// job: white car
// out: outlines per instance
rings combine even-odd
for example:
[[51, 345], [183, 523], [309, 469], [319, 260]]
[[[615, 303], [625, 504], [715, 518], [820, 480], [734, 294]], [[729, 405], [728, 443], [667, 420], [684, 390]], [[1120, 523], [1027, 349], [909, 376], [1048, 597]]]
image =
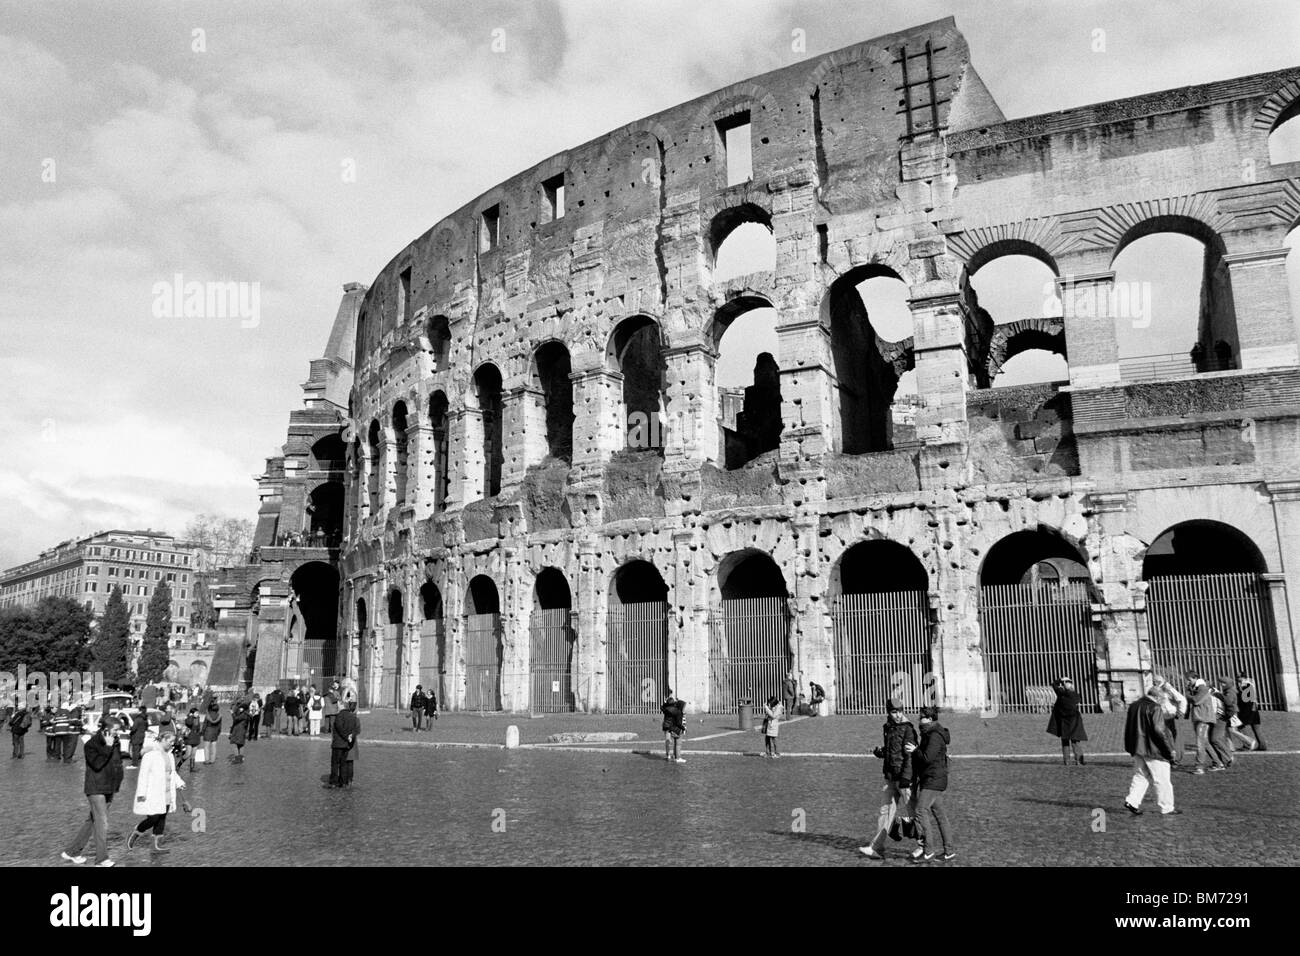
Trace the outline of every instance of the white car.
[[[139, 707], [132, 707], [133, 695], [121, 692], [110, 692], [93, 696], [92, 701], [100, 701], [104, 711], [84, 707], [82, 718], [82, 742], [98, 731], [99, 721], [105, 713], [121, 720], [124, 728], [118, 739], [120, 749], [123, 754], [130, 754], [130, 730], [139, 711]], [[163, 714], [160, 710], [149, 708], [147, 712], [148, 721], [145, 742], [156, 739]]]

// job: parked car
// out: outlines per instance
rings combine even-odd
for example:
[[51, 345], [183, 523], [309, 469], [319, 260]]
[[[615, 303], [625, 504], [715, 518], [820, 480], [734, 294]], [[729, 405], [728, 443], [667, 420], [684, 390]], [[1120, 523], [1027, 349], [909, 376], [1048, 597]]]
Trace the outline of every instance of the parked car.
[[[132, 694], [121, 692], [108, 692], [103, 694], [95, 695], [92, 700], [100, 703], [102, 710], [87, 708], [83, 710], [82, 743], [97, 731], [100, 719], [105, 714], [117, 717], [123, 722], [126, 732], [119, 736], [119, 747], [124, 754], [130, 754], [130, 740], [129, 729], [133, 724], [139, 708], [132, 706], [134, 698]], [[148, 720], [145, 742], [156, 738], [163, 714], [159, 709], [150, 708], [146, 711]]]

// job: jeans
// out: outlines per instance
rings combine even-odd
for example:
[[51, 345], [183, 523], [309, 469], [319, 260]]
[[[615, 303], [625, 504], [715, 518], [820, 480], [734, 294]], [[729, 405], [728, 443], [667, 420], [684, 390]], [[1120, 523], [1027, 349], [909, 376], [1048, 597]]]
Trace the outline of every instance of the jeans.
[[932, 836], [937, 833], [945, 854], [952, 852], [953, 846], [950, 836], [950, 829], [943, 805], [943, 791], [921, 789], [916, 801], [915, 818], [918, 831], [918, 842], [932, 850], [936, 848]]
[[421, 708], [411, 708], [410, 713], [414, 731], [420, 731], [422, 725], [423, 709]]
[[108, 806], [112, 800], [112, 795], [95, 794], [87, 796], [89, 807], [89, 816], [67, 847], [66, 852], [71, 856], [79, 856], [93, 835], [96, 846], [97, 862], [108, 859], [107, 842], [107, 818]]
[[1228, 739], [1227, 733], [1228, 721], [1220, 720], [1209, 726], [1209, 744], [1215, 751], [1220, 761], [1226, 766], [1230, 766], [1234, 759], [1232, 746]]
[[334, 715], [330, 714], [326, 714], [323, 718], [323, 729], [326, 734], [332, 734]]
[[23, 758], [25, 751], [25, 734], [12, 733], [13, 749], [12, 757], [16, 758]]
[[1149, 785], [1154, 784], [1157, 801], [1162, 813], [1168, 814], [1174, 810], [1174, 794], [1171, 779], [1171, 766], [1169, 761], [1133, 756], [1134, 773], [1126, 802], [1133, 807], [1140, 807]]
[[217, 741], [214, 740], [204, 741], [203, 747], [205, 755], [204, 762], [209, 765], [215, 764], [217, 752]]
[[783, 704], [786, 714], [790, 716], [795, 716], [797, 713], [796, 706], [797, 698], [791, 696], [783, 698]]
[[79, 740], [79, 736], [75, 734], [66, 734], [56, 739], [61, 740], [62, 760], [65, 764], [73, 762]]
[[878, 830], [870, 845], [878, 853], [883, 851], [889, 830], [896, 815], [906, 819], [910, 818], [911, 788], [892, 779], [888, 779], [883, 783], [882, 792], [883, 801], [878, 816]]
[[1210, 733], [1211, 723], [1202, 721], [1193, 721], [1196, 734], [1197, 750], [1197, 765], [1202, 768], [1208, 765], [1215, 766], [1221, 766], [1225, 764], [1210, 743]]

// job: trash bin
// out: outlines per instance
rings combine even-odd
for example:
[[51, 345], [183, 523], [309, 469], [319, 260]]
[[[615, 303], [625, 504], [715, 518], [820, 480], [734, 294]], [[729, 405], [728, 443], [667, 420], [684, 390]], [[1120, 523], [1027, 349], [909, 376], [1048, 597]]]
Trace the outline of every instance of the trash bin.
[[752, 704], [749, 699], [742, 698], [738, 700], [738, 711], [739, 729], [743, 731], [749, 731], [753, 729], [753, 719]]

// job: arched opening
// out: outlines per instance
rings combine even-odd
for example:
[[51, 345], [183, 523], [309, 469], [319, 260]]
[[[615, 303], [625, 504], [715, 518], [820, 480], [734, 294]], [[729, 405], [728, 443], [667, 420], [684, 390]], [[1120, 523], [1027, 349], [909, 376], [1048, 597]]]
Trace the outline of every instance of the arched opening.
[[1183, 217], [1173, 216], [1151, 219], [1134, 227], [1120, 244], [1112, 266], [1116, 278], [1108, 307], [1115, 326], [1121, 378], [1126, 381], [1145, 381], [1239, 368], [1239, 344], [1229, 271], [1223, 260], [1225, 250], [1219, 237], [1201, 223]]
[[342, 471], [346, 457], [346, 450], [342, 437], [336, 433], [322, 437], [313, 443], [310, 452], [309, 469], [319, 471]]
[[449, 426], [448, 401], [445, 393], [439, 390], [432, 395], [429, 404], [429, 417], [433, 440], [433, 509], [436, 514], [445, 510], [450, 485], [449, 464]]
[[339, 575], [337, 570], [324, 562], [314, 561], [302, 565], [295, 570], [290, 579], [291, 598], [288, 631], [301, 635], [301, 667], [293, 667], [293, 662], [287, 662], [286, 676], [294, 671], [301, 677], [321, 687], [323, 683], [340, 676], [337, 635], [337, 621], [339, 605]]
[[367, 484], [369, 503], [369, 512], [371, 516], [379, 515], [381, 508], [381, 430], [377, 420], [372, 420], [368, 434], [368, 462]]
[[535, 374], [542, 393], [548, 455], [565, 462], [571, 462], [572, 454], [574, 414], [570, 356], [566, 347], [558, 341], [549, 341], [538, 348], [534, 356]]
[[709, 671], [710, 675], [709, 710], [713, 713], [733, 713], [741, 699], [760, 705], [770, 697], [781, 698], [783, 679], [794, 667], [790, 637], [792, 620], [788, 607], [788, 590], [784, 575], [768, 553], [747, 549], [726, 556], [718, 567], [717, 584], [721, 600], [710, 615]]
[[1069, 378], [1069, 366], [1064, 356], [1055, 350], [1032, 348], [1017, 353], [1004, 362], [992, 380], [990, 386], [995, 388], [1040, 383], [1066, 383]]
[[1061, 316], [1063, 311], [1057, 288], [1057, 270], [1051, 257], [1036, 247], [1008, 243], [994, 248], [1001, 250], [993, 256], [974, 258], [968, 268], [971, 289], [976, 293], [979, 306], [988, 313], [996, 326], [1024, 320]]
[[335, 548], [340, 545], [342, 530], [344, 487], [341, 482], [327, 482], [318, 486], [309, 494], [306, 506], [308, 522], [309, 546]]
[[996, 326], [990, 339], [986, 369], [991, 388], [1026, 384], [1067, 382], [1069, 377], [1064, 323], [1061, 318], [1049, 319], [1032, 319]]
[[621, 714], [657, 714], [670, 685], [668, 670], [668, 589], [658, 569], [647, 561], [633, 560], [620, 567], [613, 575], [608, 593], [606, 659], [607, 685], [606, 712]]
[[777, 313], [765, 299], [755, 296], [744, 296], [729, 302], [716, 313], [712, 328], [712, 341], [718, 356], [715, 366], [715, 381], [718, 391], [724, 464], [727, 469], [739, 468], [758, 457], [779, 447], [782, 429], [780, 378], [778, 361], [779, 345], [776, 331]]
[[989, 706], [996, 711], [1043, 712], [1056, 700], [1051, 685], [1059, 676], [1071, 676], [1081, 697], [1081, 707], [1099, 711], [1096, 640], [1091, 614], [1092, 586], [1083, 555], [1055, 531], [1042, 527], [1009, 534], [990, 548], [981, 566], [979, 597], [980, 633]]
[[404, 682], [404, 597], [400, 589], [391, 588], [387, 596], [387, 626], [383, 629], [382, 666], [379, 699], [387, 706], [404, 709], [406, 702]]
[[1300, 162], [1300, 99], [1296, 99], [1284, 110], [1280, 113], [1269, 134], [1268, 143], [1270, 165]]
[[1212, 684], [1220, 676], [1233, 681], [1240, 673], [1253, 678], [1260, 708], [1281, 709], [1284, 701], [1279, 680], [1277, 633], [1263, 554], [1251, 539], [1236, 528], [1216, 521], [1190, 520], [1169, 528], [1152, 542], [1143, 560], [1151, 670], [1171, 678], [1201, 677]]
[[871, 265], [856, 268], [835, 280], [823, 301], [823, 319], [830, 331], [830, 348], [834, 368], [836, 396], [835, 402], [837, 450], [845, 454], [858, 454], [887, 450], [893, 445], [893, 418], [891, 412], [899, 376], [888, 341], [879, 335], [874, 326], [874, 316], [868, 313], [867, 300], [878, 304], [882, 313], [890, 314], [891, 334], [900, 336], [898, 342], [910, 336], [910, 311], [905, 320], [896, 312], [899, 303], [906, 312], [907, 285], [891, 270], [883, 266]]
[[407, 487], [408, 455], [408, 433], [407, 410], [405, 403], [400, 401], [394, 405], [392, 419], [393, 423], [394, 441], [395, 476], [396, 501], [399, 506], [405, 504]]
[[910, 709], [939, 696], [932, 672], [931, 639], [927, 572], [912, 550], [898, 543], [879, 539], [860, 542], [847, 550], [832, 569], [830, 598], [834, 630], [836, 674], [836, 712], [842, 714], [883, 714], [891, 697], [902, 699]]
[[420, 605], [421, 609], [419, 682], [426, 692], [435, 694], [441, 706], [449, 706], [445, 694], [444, 680], [446, 665], [445, 629], [443, 619], [443, 601], [440, 589], [431, 581], [426, 581], [420, 588]]
[[503, 442], [502, 399], [502, 376], [496, 366], [489, 363], [479, 367], [474, 376], [474, 391], [476, 401], [481, 417], [483, 459], [482, 486], [484, 498], [493, 498], [500, 494], [502, 467], [504, 461]]
[[665, 387], [666, 371], [658, 323], [647, 316], [639, 315], [626, 318], [616, 326], [609, 342], [607, 357], [610, 368], [622, 373], [622, 420], [625, 426], [626, 446], [628, 450], [657, 450], [661, 455], [663, 450], [663, 395]]
[[530, 705], [533, 713], [572, 712], [577, 708], [573, 691], [572, 666], [576, 635], [571, 620], [571, 592], [564, 574], [558, 568], [547, 567], [538, 574], [534, 590], [534, 605], [530, 625]]
[[501, 668], [503, 657], [499, 595], [494, 581], [485, 575], [478, 575], [471, 580], [467, 589], [465, 604], [465, 706], [467, 710], [501, 711]]
[[432, 356], [433, 373], [438, 373], [447, 370], [451, 338], [448, 318], [443, 315], [436, 315], [429, 319], [426, 327], [426, 331]]
[[710, 224], [708, 234], [713, 263], [712, 278], [715, 283], [727, 282], [744, 275], [774, 271], [776, 267], [776, 246], [770, 216], [757, 205], [743, 204], [716, 214]]

